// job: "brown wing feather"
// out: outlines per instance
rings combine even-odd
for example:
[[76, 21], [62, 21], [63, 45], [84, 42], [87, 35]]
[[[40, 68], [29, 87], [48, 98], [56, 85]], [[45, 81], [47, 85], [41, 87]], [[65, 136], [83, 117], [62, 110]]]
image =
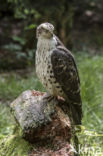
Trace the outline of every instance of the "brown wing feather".
[[57, 81], [61, 86], [67, 98], [66, 100], [70, 102], [68, 103], [71, 103], [72, 111], [73, 115], [76, 120], [78, 120], [77, 123], [81, 124], [82, 112], [82, 105], [80, 93], [80, 82], [78, 73], [76, 65], [74, 59], [72, 55], [66, 48], [62, 47], [58, 47], [58, 49], [54, 50], [51, 56], [51, 60], [53, 67], [54, 74]]

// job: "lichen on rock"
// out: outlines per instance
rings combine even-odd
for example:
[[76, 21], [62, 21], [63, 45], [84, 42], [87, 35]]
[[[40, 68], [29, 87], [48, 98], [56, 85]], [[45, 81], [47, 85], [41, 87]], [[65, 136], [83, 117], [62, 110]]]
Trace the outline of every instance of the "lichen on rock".
[[[29, 152], [29, 156], [44, 156], [53, 155], [64, 156], [64, 152], [66, 156], [72, 156], [73, 154], [74, 153], [70, 152], [71, 146], [70, 147], [71, 132], [71, 126], [68, 114], [65, 113], [64, 108], [66, 109], [66, 106], [62, 98], [52, 98], [49, 102], [45, 97], [45, 93], [33, 90], [28, 90], [26, 91], [25, 91], [10, 104], [10, 106], [12, 113], [15, 118], [17, 124], [13, 135], [5, 139], [7, 140], [1, 140], [4, 142], [3, 151], [5, 154], [5, 149], [9, 153], [11, 153], [6, 156], [18, 155], [20, 156], [24, 156], [28, 155]], [[18, 151], [14, 152], [16, 149], [16, 146], [20, 147], [21, 145], [22, 143], [23, 145], [22, 150], [18, 148], [17, 149]], [[7, 148], [11, 145], [11, 149]], [[25, 154], [26, 153], [27, 154], [23, 155], [23, 150]], [[10, 142], [10, 144], [7, 143]], [[2, 155], [3, 156], [6, 154]]]
[[[49, 101], [45, 100], [45, 93], [43, 93], [33, 90], [28, 90], [24, 92], [17, 98], [17, 99], [12, 102], [10, 106], [13, 113], [15, 117], [17, 122], [22, 130], [23, 137], [30, 142], [35, 142], [35, 140], [48, 138], [53, 139], [53, 137], [58, 136], [58, 134], [62, 136], [64, 136], [64, 133], [68, 133], [68, 138], [70, 138], [70, 124], [68, 116], [57, 106], [58, 102], [58, 100], [54, 98], [53, 99]], [[67, 128], [68, 130], [68, 131], [66, 130]]]

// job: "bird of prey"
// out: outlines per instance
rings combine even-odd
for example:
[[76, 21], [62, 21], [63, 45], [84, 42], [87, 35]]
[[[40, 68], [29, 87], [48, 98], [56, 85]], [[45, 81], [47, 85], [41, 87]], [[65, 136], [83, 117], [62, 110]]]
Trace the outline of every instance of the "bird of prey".
[[80, 82], [77, 67], [74, 58], [72, 54], [63, 44], [59, 39], [54, 33], [54, 27], [52, 24], [48, 23], [43, 23], [37, 27], [36, 36], [37, 34], [38, 43], [37, 41], [36, 60], [36, 72], [38, 77], [43, 85], [47, 90], [50, 96], [56, 97], [59, 96], [65, 99], [66, 103], [67, 102], [71, 109], [72, 115], [74, 122], [76, 125], [81, 124], [82, 114], [82, 105], [80, 93]]

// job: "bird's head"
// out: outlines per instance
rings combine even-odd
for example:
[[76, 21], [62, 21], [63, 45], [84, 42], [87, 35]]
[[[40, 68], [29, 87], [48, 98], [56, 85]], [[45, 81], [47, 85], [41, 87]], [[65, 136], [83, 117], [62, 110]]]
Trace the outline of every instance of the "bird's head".
[[40, 24], [37, 28], [36, 32], [37, 38], [41, 37], [44, 38], [49, 39], [53, 36], [54, 26], [52, 24], [48, 23], [44, 23]]

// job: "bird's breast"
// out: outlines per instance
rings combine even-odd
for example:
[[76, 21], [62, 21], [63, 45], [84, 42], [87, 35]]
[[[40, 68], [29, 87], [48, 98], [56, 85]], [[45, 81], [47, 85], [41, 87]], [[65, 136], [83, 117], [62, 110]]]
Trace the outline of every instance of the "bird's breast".
[[48, 91], [51, 94], [57, 96], [57, 95], [62, 96], [63, 94], [63, 92], [61, 87], [58, 82], [57, 82], [55, 77], [54, 74], [51, 61], [51, 57], [52, 51], [47, 51], [43, 50], [41, 51], [37, 51], [36, 54], [36, 72], [39, 79], [43, 85]]
[[43, 50], [41, 52], [39, 51], [36, 52], [36, 71], [37, 75], [42, 83], [43, 85], [47, 85], [48, 84], [48, 80], [51, 74], [52, 74], [51, 70], [52, 72], [51, 58], [50, 53], [52, 52]]

